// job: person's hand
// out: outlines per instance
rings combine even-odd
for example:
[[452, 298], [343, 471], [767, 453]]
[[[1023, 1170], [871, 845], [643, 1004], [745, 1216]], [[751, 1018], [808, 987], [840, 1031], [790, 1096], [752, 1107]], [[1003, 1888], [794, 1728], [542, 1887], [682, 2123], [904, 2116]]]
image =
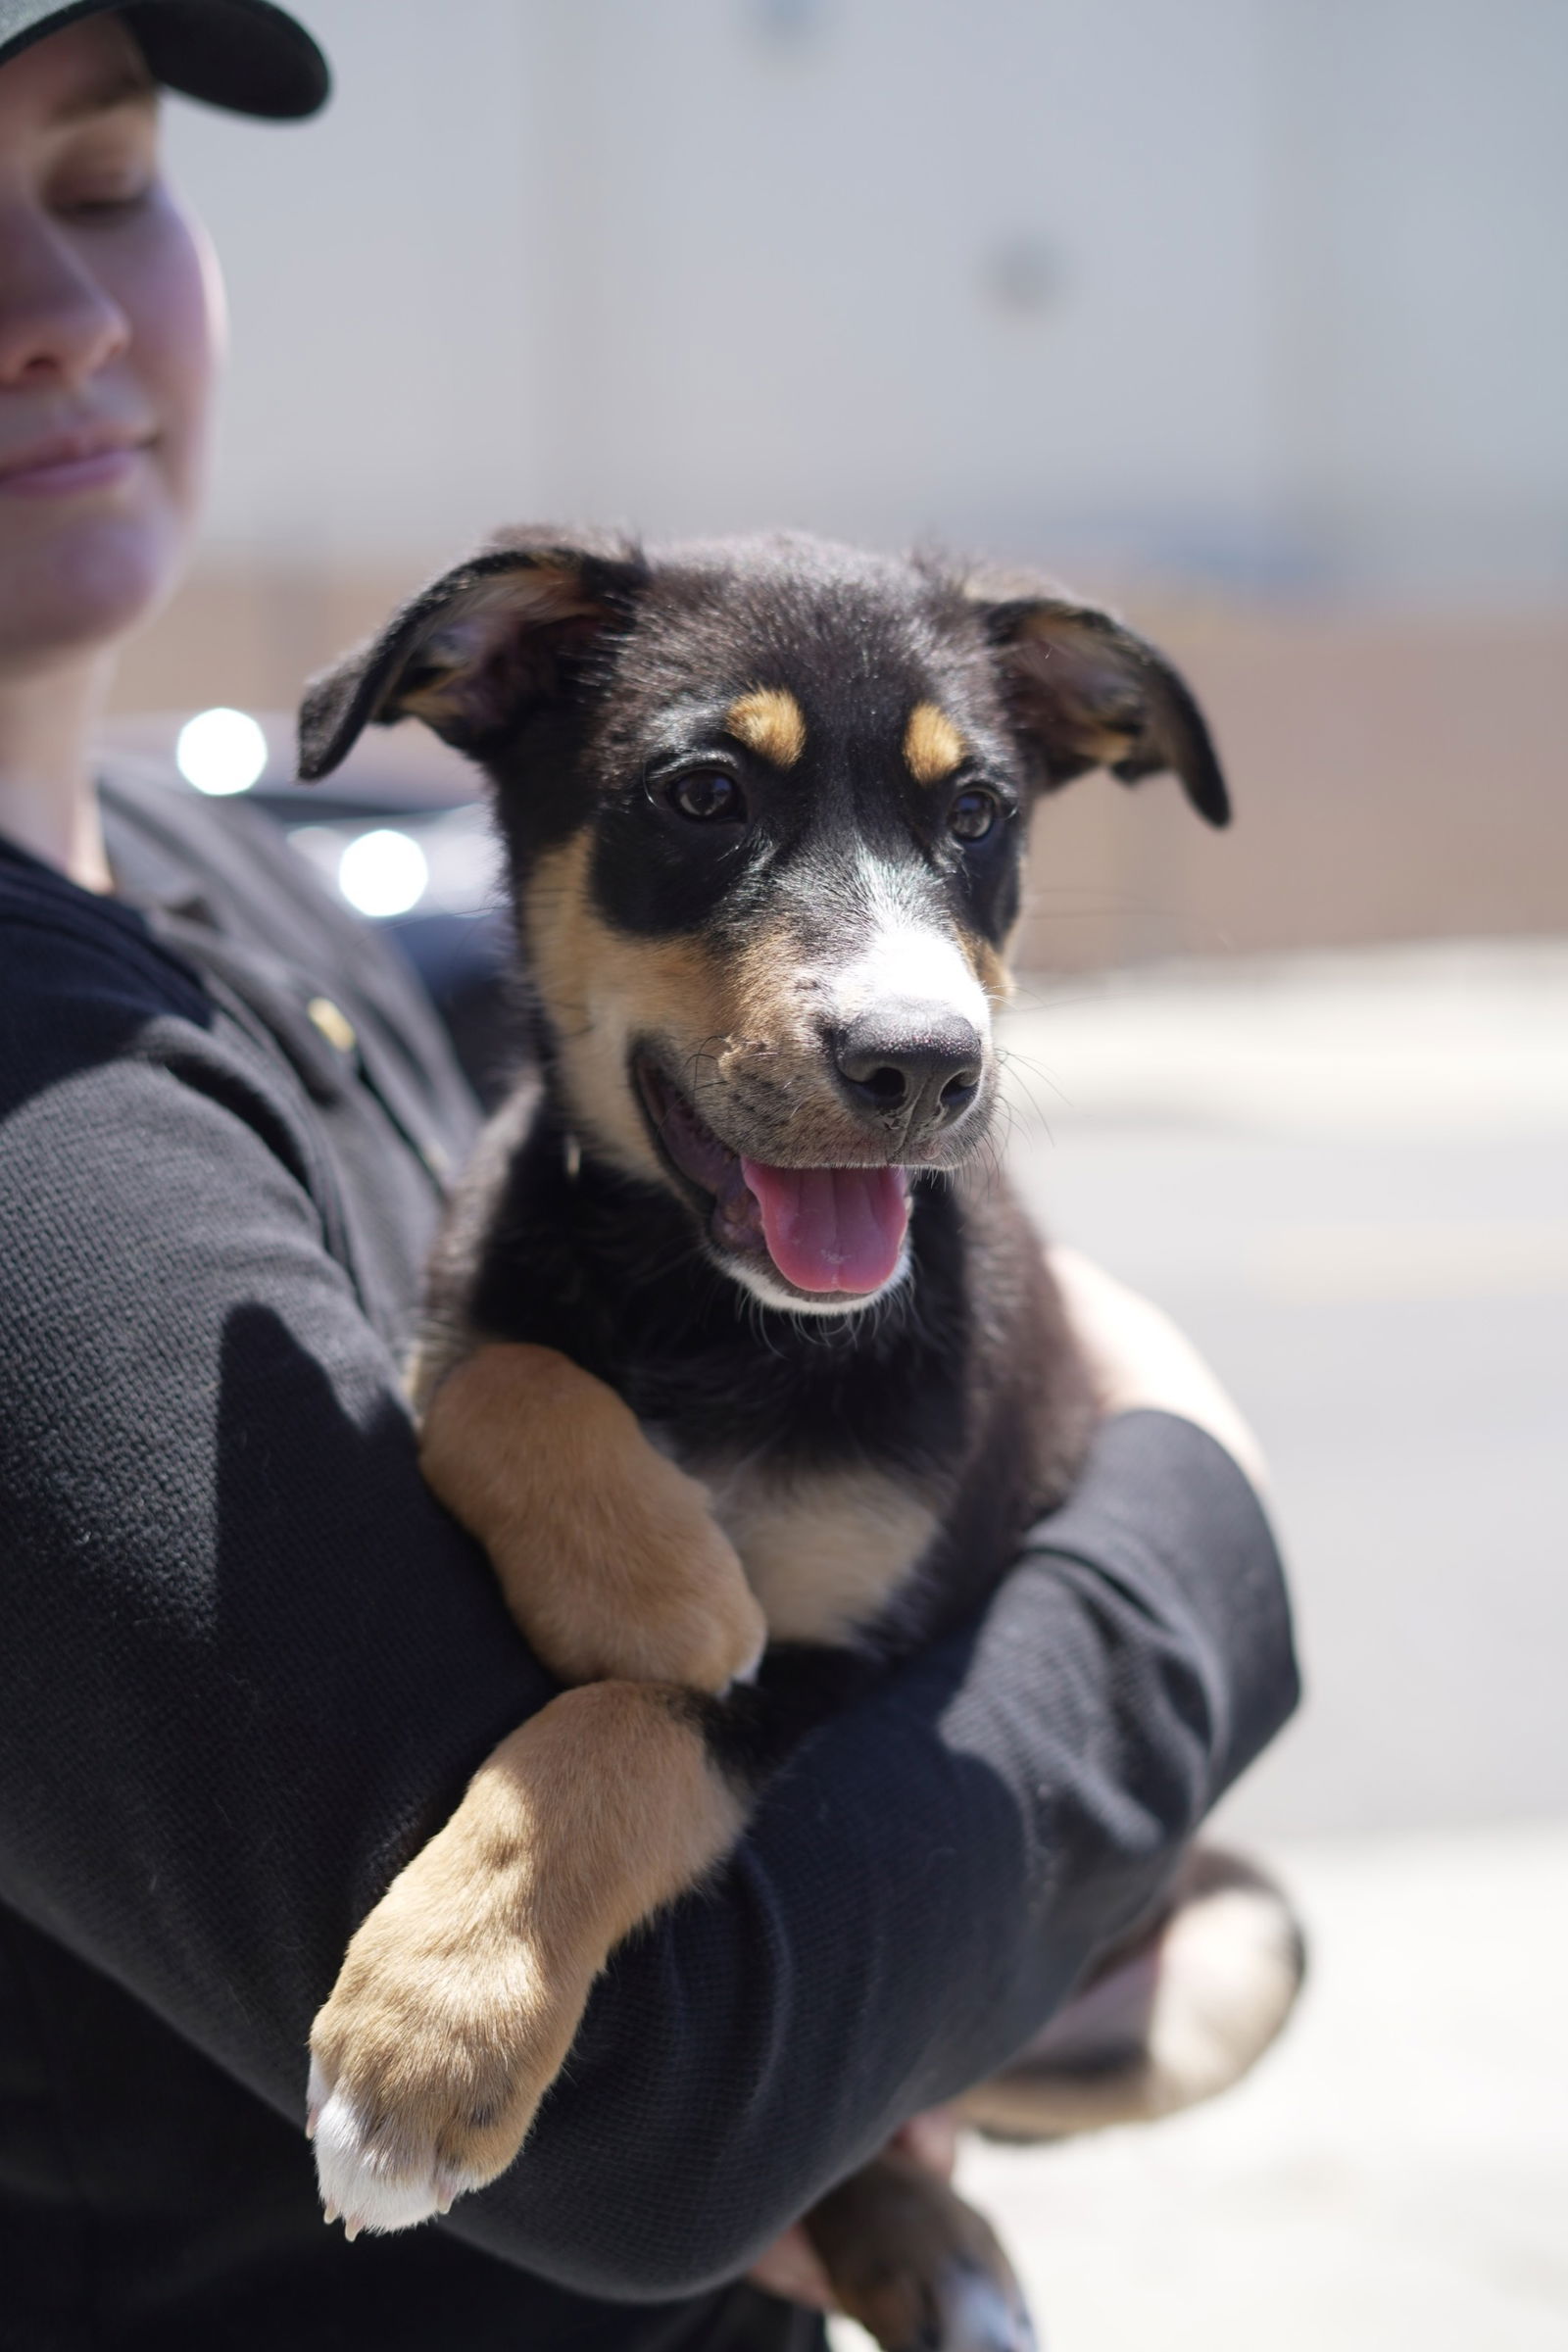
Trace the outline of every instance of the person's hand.
[[1088, 1360], [1102, 1411], [1108, 1414], [1142, 1408], [1157, 1409], [1188, 1419], [1210, 1434], [1230, 1453], [1255, 1488], [1266, 1487], [1266, 1466], [1256, 1439], [1201, 1356], [1166, 1313], [1073, 1249], [1054, 1246], [1048, 1253], [1074, 1333]]
[[[747, 2274], [751, 2282], [779, 2297], [828, 2314], [839, 2309], [826, 2272], [811, 2245], [804, 2224], [798, 2223], [776, 2239]], [[956, 2109], [943, 2106], [915, 2116], [895, 2134], [887, 2145], [911, 2157], [944, 2180], [951, 2178], [956, 2165], [959, 2128]]]

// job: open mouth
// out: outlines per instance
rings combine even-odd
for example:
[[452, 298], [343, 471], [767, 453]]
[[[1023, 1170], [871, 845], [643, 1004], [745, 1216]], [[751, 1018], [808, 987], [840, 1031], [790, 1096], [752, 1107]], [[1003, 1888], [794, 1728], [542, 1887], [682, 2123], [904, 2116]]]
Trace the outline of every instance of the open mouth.
[[711, 1201], [710, 1233], [719, 1250], [758, 1263], [768, 1263], [787, 1289], [817, 1300], [831, 1295], [866, 1298], [887, 1285], [900, 1265], [909, 1215], [909, 1173], [900, 1166], [781, 1167], [760, 1162], [730, 1149], [703, 1122], [691, 1104], [652, 1063], [639, 1058], [635, 1072], [647, 1114], [662, 1152], [677, 1174]]

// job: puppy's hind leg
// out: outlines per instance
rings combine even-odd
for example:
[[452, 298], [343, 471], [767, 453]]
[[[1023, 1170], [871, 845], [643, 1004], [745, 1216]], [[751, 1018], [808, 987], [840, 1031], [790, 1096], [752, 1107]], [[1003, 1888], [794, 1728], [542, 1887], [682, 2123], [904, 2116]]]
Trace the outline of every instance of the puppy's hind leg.
[[1034, 2352], [1036, 2341], [1030, 2316], [1012, 2267], [989, 2223], [932, 2172], [899, 2151], [885, 2151], [819, 2201], [805, 2218], [805, 2229], [844, 2310], [869, 2331], [886, 2352]]
[[1275, 1882], [1246, 1858], [1200, 1845], [1189, 1852], [1160, 1918], [1103, 1961], [1091, 1979], [1006, 2070], [971, 2090], [956, 2104], [964, 2121], [995, 2138], [1023, 2142], [1054, 2138], [1126, 2123], [1153, 2121], [1218, 2095], [1242, 2079], [1273, 2043], [1291, 2017], [1304, 1975], [1306, 1945], [1288, 1897]]

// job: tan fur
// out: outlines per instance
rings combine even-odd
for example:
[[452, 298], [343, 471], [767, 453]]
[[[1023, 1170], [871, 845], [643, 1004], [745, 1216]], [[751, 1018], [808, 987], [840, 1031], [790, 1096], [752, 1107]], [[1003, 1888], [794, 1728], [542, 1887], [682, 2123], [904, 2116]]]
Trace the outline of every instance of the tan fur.
[[702, 1465], [715, 1516], [740, 1556], [774, 1640], [842, 1642], [877, 1616], [912, 1571], [935, 1534], [937, 1515], [926, 1502], [879, 1472], [861, 1468], [781, 1479], [762, 1466], [742, 1465], [725, 1472]]
[[743, 1823], [742, 1805], [711, 1765], [679, 1694], [662, 1686], [606, 1682], [564, 1693], [499, 1745], [479, 1771], [447, 1827], [410, 1863], [355, 1936], [333, 1993], [314, 2024], [311, 2048], [322, 2073], [361, 2112], [377, 2161], [393, 2172], [417, 2165], [432, 2146], [438, 2167], [475, 2184], [493, 2178], [516, 2157], [541, 2096], [564, 2061], [594, 1980], [624, 1934], [694, 1885], [731, 1848]]
[[1004, 1007], [1012, 998], [1015, 984], [1004, 955], [979, 935], [961, 934], [961, 943], [966, 959], [985, 992], [994, 1010]]
[[806, 745], [806, 719], [794, 694], [777, 688], [754, 690], [734, 700], [724, 717], [727, 731], [759, 756], [787, 770], [798, 764]]
[[562, 1071], [572, 1116], [631, 1171], [662, 1180], [662, 1171], [627, 1079], [627, 1055], [633, 1036], [640, 1031], [703, 1037], [704, 1007], [715, 999], [714, 961], [698, 943], [684, 940], [638, 940], [612, 930], [594, 910], [587, 884], [592, 842], [584, 831], [538, 859], [523, 894], [529, 956], [538, 989], [562, 1034], [564, 1051]]
[[956, 770], [964, 757], [964, 741], [952, 719], [935, 704], [924, 700], [911, 710], [903, 743], [905, 761], [916, 781], [925, 787], [943, 782]]
[[613, 1391], [553, 1349], [524, 1344], [489, 1344], [467, 1357], [435, 1392], [421, 1436], [421, 1467], [432, 1489], [488, 1551], [514, 1619], [551, 1671], [569, 1683], [611, 1678], [672, 1683], [715, 1693], [757, 1664], [767, 1629], [734, 1551], [710, 1515], [706, 1490], [651, 1446], [634, 1415]]
[[632, 1412], [612, 1391], [555, 1350], [519, 1343], [480, 1345], [444, 1380], [428, 1406], [421, 1434], [421, 1468], [433, 1491], [488, 1551], [515, 1621], [553, 1673], [572, 1683], [612, 1676], [719, 1691], [754, 1663], [765, 1639], [841, 1642], [879, 1613], [918, 1562], [936, 1530], [936, 1511], [906, 1489], [869, 1468], [778, 1479], [763, 1465], [701, 1466], [693, 1478], [651, 1446]]
[[[712, 1004], [723, 1016], [716, 1034], [715, 1074], [721, 1080], [743, 1084], [753, 1069], [793, 1096], [798, 1113], [810, 1108], [809, 1097], [822, 1090], [820, 1042], [817, 1033], [819, 1007], [793, 930], [787, 921], [775, 920], [754, 926], [745, 944], [727, 956]], [[834, 1129], [824, 1143], [838, 1139], [837, 1103], [829, 1106]], [[848, 1142], [857, 1131], [846, 1125], [842, 1140]]]

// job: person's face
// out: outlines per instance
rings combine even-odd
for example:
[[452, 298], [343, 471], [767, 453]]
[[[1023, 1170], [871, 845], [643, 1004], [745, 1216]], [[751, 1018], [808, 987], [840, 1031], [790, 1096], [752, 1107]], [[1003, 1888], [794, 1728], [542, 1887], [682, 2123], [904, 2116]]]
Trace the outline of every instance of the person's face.
[[199, 499], [217, 334], [218, 285], [206, 248], [161, 177], [157, 98], [135, 45], [115, 17], [74, 24], [0, 67], [0, 677], [27, 677], [114, 642], [149, 612], [172, 584]]

